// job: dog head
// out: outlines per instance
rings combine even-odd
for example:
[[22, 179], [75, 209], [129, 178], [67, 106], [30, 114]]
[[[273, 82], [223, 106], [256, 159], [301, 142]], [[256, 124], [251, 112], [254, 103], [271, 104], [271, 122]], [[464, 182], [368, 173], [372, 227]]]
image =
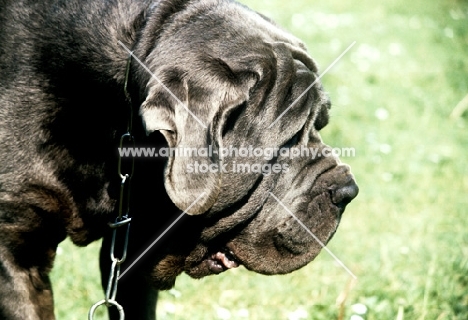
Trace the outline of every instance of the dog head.
[[[233, 1], [162, 1], [150, 13], [134, 52], [153, 74], [139, 66], [141, 95], [145, 98], [139, 111], [147, 134], [157, 131], [163, 134], [169, 147], [189, 152], [169, 157], [164, 174], [166, 192], [176, 206], [204, 223], [196, 244], [187, 255], [176, 259], [177, 269], [197, 278], [220, 272], [240, 264], [253, 271], [266, 274], [282, 274], [298, 269], [314, 259], [335, 232], [345, 207], [357, 194], [358, 190], [348, 166], [341, 164], [338, 158], [326, 153], [327, 147], [321, 140], [319, 132], [328, 122], [328, 111], [331, 105], [319, 82], [317, 66], [302, 43], [262, 16]], [[164, 259], [154, 269], [154, 278], [168, 276]]]

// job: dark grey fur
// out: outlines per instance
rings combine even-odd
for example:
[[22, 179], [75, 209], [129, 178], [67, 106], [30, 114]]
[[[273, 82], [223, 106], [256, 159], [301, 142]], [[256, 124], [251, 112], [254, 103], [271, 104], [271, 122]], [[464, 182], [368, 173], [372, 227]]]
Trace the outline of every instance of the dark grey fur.
[[[317, 77], [317, 65], [307, 54], [304, 45], [263, 17], [234, 2], [224, 0], [168, 1], [120, 0], [99, 1], [83, 0], [0, 0], [0, 319], [54, 319], [52, 294], [49, 276], [58, 243], [68, 236], [81, 247], [104, 236], [101, 262], [104, 284], [107, 280], [109, 235], [106, 223], [114, 217], [120, 181], [116, 171], [118, 138], [126, 129], [128, 107], [123, 91], [127, 54], [118, 41], [129, 47], [172, 92], [206, 125], [206, 130], [156, 81], [133, 60], [129, 84], [135, 115], [134, 133], [139, 146], [234, 147], [255, 147], [305, 146], [324, 149], [318, 131], [327, 124], [330, 104], [318, 83], [272, 127], [267, 128]], [[289, 172], [272, 175], [224, 173], [198, 174], [186, 172], [187, 165], [194, 161], [206, 164], [219, 164], [219, 156], [195, 158], [174, 157], [167, 160], [137, 159], [135, 175], [132, 179], [132, 230], [129, 261], [133, 259], [204, 191], [206, 195], [192, 207], [189, 212], [122, 280], [117, 300], [124, 305], [128, 319], [153, 319], [157, 290], [171, 288], [178, 274], [185, 272], [196, 278], [221, 272], [216, 253], [237, 260], [250, 270], [265, 274], [287, 273], [306, 265], [322, 249], [268, 193], [273, 193], [325, 243], [333, 236], [345, 206], [357, 193], [357, 188], [347, 166], [332, 157], [315, 159], [278, 157], [273, 160], [227, 157], [222, 160], [230, 166], [235, 161], [287, 164]]]

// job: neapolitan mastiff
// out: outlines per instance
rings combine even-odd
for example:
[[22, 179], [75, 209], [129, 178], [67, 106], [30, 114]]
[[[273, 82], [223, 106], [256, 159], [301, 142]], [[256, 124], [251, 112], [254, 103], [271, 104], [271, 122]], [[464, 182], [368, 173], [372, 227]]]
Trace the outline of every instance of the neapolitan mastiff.
[[[67, 237], [80, 247], [104, 236], [101, 263], [104, 285], [109, 273], [110, 228], [106, 224], [115, 218], [121, 181], [117, 173], [119, 139], [127, 130], [129, 103], [124, 90], [126, 78], [134, 112], [133, 133], [137, 147], [210, 148], [216, 151], [226, 148], [325, 148], [318, 133], [327, 123], [330, 104], [318, 81], [304, 94], [307, 88], [317, 80], [317, 66], [307, 53], [304, 45], [264, 17], [235, 2], [224, 0], [111, 0], [107, 1], [77, 0], [0, 0], [0, 319], [53, 319], [53, 301], [49, 276], [58, 244]], [[318, 254], [321, 247], [282, 205], [286, 207], [325, 244], [333, 236], [345, 207], [357, 194], [357, 187], [348, 167], [334, 157], [303, 156], [292, 158], [280, 152], [271, 157], [255, 157], [213, 152], [208, 155], [137, 158], [131, 184], [130, 210], [132, 217], [128, 260], [133, 260], [186, 209], [188, 213], [121, 279], [117, 299], [123, 306], [128, 319], [154, 319], [157, 290], [170, 288], [182, 271], [196, 278], [218, 273], [241, 264], [250, 270], [264, 274], [284, 274], [304, 266]], [[235, 168], [240, 162], [244, 169], [261, 167], [263, 171], [212, 170], [197, 172], [192, 168]], [[125, 47], [133, 51], [128, 78], [126, 74], [129, 55]], [[116, 310], [111, 310], [111, 317], [117, 317]]]

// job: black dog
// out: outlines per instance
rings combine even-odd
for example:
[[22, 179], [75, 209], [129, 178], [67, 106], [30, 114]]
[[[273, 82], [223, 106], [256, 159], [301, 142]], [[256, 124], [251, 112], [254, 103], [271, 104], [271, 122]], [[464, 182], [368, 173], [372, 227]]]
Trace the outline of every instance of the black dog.
[[[291, 150], [295, 148], [312, 148], [320, 154], [326, 149], [318, 133], [327, 123], [330, 104], [318, 81], [316, 64], [308, 55], [303, 44], [260, 15], [237, 3], [225, 0], [111, 0], [107, 1], [77, 0], [0, 0], [0, 319], [53, 319], [53, 302], [49, 276], [57, 245], [68, 236], [81, 247], [104, 236], [101, 260], [104, 284], [108, 278], [110, 234], [107, 223], [115, 218], [121, 180], [117, 173], [119, 139], [127, 129], [130, 103], [124, 89], [126, 79], [134, 111], [133, 133], [138, 146], [202, 149], [211, 148], [214, 152], [188, 157], [177, 155], [166, 158], [137, 158], [131, 184], [130, 211], [133, 217], [128, 260], [134, 259], [185, 210], [187, 214], [121, 279], [117, 299], [123, 306], [128, 319], [154, 319], [157, 290], [171, 288], [178, 274], [185, 272], [196, 278], [218, 273], [241, 264], [250, 270], [265, 274], [287, 273], [306, 265], [319, 253], [321, 247], [297, 221], [295, 216], [324, 243], [333, 236], [345, 206], [357, 195], [357, 187], [348, 168], [335, 157], [303, 156], [294, 158], [282, 152], [273, 152], [265, 156], [249, 156], [221, 150]], [[133, 52], [128, 80], [126, 76], [128, 56], [127, 47]], [[202, 172], [196, 168], [211, 168]]]

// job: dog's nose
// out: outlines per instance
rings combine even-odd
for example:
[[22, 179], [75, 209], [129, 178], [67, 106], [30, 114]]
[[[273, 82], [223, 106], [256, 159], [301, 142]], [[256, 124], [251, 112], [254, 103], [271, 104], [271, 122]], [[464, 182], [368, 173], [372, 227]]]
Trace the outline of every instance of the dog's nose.
[[344, 185], [332, 187], [330, 191], [331, 199], [334, 204], [342, 209], [344, 209], [348, 203], [349, 203], [358, 195], [359, 189], [354, 179], [351, 179]]

